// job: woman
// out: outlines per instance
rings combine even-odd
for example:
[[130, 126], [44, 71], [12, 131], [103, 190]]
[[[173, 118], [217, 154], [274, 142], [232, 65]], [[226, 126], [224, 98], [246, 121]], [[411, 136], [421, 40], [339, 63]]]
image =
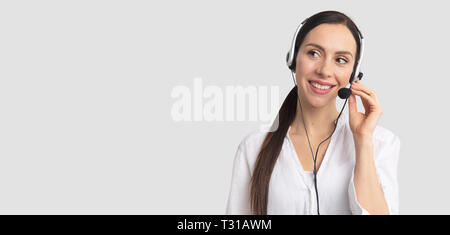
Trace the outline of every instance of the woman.
[[[279, 126], [274, 132], [255, 131], [247, 135], [238, 147], [234, 161], [232, 180], [227, 205], [227, 214], [389, 214], [398, 214], [398, 192], [397, 169], [400, 145], [399, 138], [387, 129], [377, 125], [382, 112], [376, 93], [358, 81], [352, 83], [348, 114], [340, 112], [336, 109], [336, 97], [340, 88], [344, 88], [355, 71], [356, 64], [361, 55], [361, 43], [358, 35], [359, 31], [353, 21], [344, 14], [334, 11], [324, 11], [316, 14], [306, 20], [296, 38], [294, 62], [290, 68], [295, 76], [296, 85], [287, 96], [278, 114]], [[357, 112], [356, 95], [361, 98], [366, 113]]]

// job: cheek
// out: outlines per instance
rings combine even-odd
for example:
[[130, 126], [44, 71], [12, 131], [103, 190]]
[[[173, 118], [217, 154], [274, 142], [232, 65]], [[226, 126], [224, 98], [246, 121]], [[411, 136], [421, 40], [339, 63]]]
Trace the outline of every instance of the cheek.
[[341, 69], [343, 70], [338, 70], [336, 74], [337, 78], [341, 84], [342, 85], [346, 85], [349, 81], [350, 77], [352, 73], [352, 69]]
[[315, 64], [315, 62], [307, 59], [301, 58], [300, 57], [297, 61], [296, 68], [296, 72], [299, 74], [308, 74], [312, 72], [314, 72]]

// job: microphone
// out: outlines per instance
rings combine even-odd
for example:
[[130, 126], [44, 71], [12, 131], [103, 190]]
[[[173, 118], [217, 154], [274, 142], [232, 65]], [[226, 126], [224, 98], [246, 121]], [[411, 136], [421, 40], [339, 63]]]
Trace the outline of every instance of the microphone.
[[[338, 92], [338, 96], [342, 99], [348, 99], [346, 98], [350, 97], [351, 93], [352, 93], [350, 88], [340, 88]], [[357, 77], [359, 81], [360, 80], [361, 80], [363, 76], [363, 73], [361, 72], [360, 71]]]
[[341, 99], [347, 99], [351, 94], [352, 93], [350, 88], [341, 88], [340, 90], [339, 88], [338, 95]]

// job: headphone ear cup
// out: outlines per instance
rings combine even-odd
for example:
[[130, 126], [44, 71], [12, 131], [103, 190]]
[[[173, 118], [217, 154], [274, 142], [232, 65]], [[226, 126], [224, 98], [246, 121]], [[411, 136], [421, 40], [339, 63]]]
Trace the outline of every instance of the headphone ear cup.
[[292, 72], [294, 67], [293, 64], [293, 58], [291, 58], [291, 55], [290, 50], [287, 54], [286, 58], [286, 62], [288, 67]]
[[[357, 78], [359, 80], [361, 80], [363, 76], [363, 73], [361, 72], [359, 72]], [[352, 72], [352, 75], [349, 81], [350, 84], [354, 81], [354, 77]]]
[[363, 73], [361, 72], [359, 72], [358, 77], [359, 80], [361, 80], [363, 76]]
[[290, 55], [290, 52], [288, 52], [286, 56], [286, 62], [288, 67], [290, 67], [289, 59]]

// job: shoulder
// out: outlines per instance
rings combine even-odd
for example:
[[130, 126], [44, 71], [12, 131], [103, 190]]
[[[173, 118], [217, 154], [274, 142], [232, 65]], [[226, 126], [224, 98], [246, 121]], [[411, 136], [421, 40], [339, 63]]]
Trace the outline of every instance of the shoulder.
[[246, 151], [258, 148], [258, 151], [260, 147], [261, 147], [264, 140], [268, 133], [267, 131], [255, 130], [246, 134], [242, 139], [240, 143], [238, 148], [239, 148], [242, 150], [246, 150]]
[[377, 125], [374, 131], [373, 138], [374, 138], [374, 142], [377, 143], [385, 145], [388, 144], [400, 144], [400, 140], [399, 137], [390, 130], [380, 125]]
[[400, 138], [390, 130], [382, 126], [378, 125], [374, 132], [374, 155], [375, 159], [382, 160], [391, 160], [398, 161], [400, 149]]
[[268, 133], [267, 131], [255, 130], [248, 133], [244, 136], [240, 142], [237, 150], [240, 156], [244, 157], [247, 161], [251, 162], [255, 161], [263, 143]]

